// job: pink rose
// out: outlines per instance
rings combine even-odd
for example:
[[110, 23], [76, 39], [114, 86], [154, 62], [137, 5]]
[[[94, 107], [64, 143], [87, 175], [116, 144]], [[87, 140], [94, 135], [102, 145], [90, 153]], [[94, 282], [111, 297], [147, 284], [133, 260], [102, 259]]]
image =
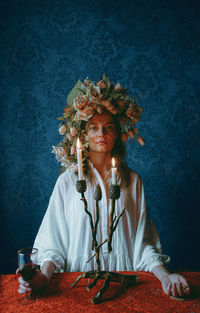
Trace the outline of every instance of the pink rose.
[[86, 107], [85, 109], [81, 111], [77, 111], [76, 118], [77, 120], [81, 120], [88, 121], [89, 118], [92, 117], [93, 113], [94, 115], [94, 109], [90, 107]]
[[77, 96], [74, 100], [74, 108], [77, 110], [84, 110], [86, 106], [90, 103], [89, 102], [88, 100], [89, 100], [87, 95], [81, 95], [81, 94]]
[[136, 104], [132, 103], [130, 103], [129, 107], [126, 112], [126, 115], [131, 119], [135, 121], [133, 122], [138, 122], [140, 118], [141, 112], [142, 114], [142, 109], [137, 106]]
[[76, 136], [77, 132], [78, 131], [74, 128], [76, 127], [71, 127], [70, 129], [70, 133], [72, 136]]

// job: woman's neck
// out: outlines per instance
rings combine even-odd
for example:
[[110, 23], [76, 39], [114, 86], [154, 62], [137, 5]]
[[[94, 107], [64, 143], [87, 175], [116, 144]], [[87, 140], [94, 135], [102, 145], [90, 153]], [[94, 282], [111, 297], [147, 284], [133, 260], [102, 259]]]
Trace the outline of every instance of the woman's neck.
[[90, 152], [90, 160], [94, 166], [100, 174], [103, 179], [104, 179], [108, 170], [110, 170], [111, 166], [111, 155], [112, 154], [108, 153], [94, 152], [96, 153]]

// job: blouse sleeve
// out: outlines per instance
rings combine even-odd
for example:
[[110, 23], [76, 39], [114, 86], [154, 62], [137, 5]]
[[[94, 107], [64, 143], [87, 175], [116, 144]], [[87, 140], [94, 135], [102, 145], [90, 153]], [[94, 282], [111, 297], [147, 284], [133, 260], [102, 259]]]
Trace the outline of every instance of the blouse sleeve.
[[64, 196], [68, 196], [66, 194], [67, 187], [66, 182], [62, 174], [58, 179], [55, 186], [52, 194], [50, 198], [49, 204], [35, 240], [34, 245], [38, 250], [38, 258], [37, 262], [41, 267], [45, 261], [50, 261], [56, 265], [56, 271], [64, 271], [67, 255], [69, 237], [68, 232], [68, 227], [64, 212]]
[[137, 201], [136, 205], [137, 227], [135, 242], [134, 255], [134, 267], [136, 271], [147, 271], [152, 272], [153, 268], [159, 265], [164, 265], [170, 262], [170, 257], [162, 253], [162, 249], [160, 241], [158, 234], [149, 214], [147, 213], [146, 208], [146, 204], [143, 185], [142, 180], [138, 177], [136, 188]]

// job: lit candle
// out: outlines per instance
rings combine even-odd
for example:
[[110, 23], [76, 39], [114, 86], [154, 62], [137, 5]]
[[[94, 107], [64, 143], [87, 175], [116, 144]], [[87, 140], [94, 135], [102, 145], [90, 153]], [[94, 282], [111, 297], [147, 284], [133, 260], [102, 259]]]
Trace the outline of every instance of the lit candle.
[[115, 165], [115, 160], [113, 156], [112, 161], [112, 184], [116, 185], [117, 181], [117, 174], [116, 176], [117, 172], [117, 167]]
[[78, 137], [76, 147], [77, 153], [78, 169], [78, 180], [83, 180], [83, 173], [82, 158], [82, 147], [80, 139]]

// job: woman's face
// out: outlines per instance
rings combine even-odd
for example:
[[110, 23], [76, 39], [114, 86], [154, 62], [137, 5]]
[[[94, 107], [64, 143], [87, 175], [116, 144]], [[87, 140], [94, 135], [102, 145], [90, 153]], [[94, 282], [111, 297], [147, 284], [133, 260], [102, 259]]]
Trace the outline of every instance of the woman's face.
[[111, 114], [104, 112], [106, 113], [99, 114], [97, 113], [88, 121], [86, 129], [87, 129], [87, 133], [89, 138], [89, 146], [90, 150], [97, 152], [111, 152], [114, 146], [117, 135], [116, 126], [115, 128], [114, 120], [113, 116]]

